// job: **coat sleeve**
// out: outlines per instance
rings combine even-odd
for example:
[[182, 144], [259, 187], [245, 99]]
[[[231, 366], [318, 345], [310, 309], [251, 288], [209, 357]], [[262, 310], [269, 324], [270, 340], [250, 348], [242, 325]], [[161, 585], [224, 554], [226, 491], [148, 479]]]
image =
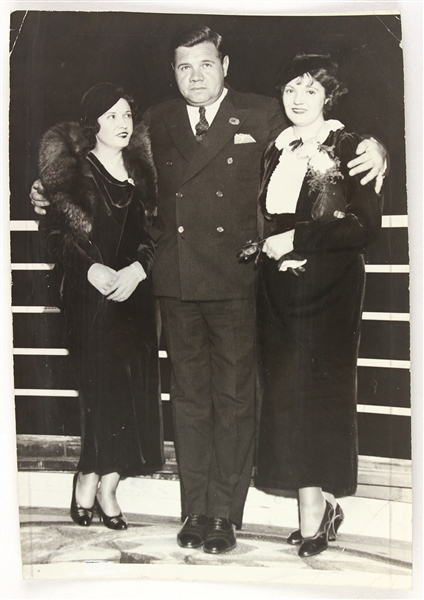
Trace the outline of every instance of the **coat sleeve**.
[[150, 275], [154, 263], [156, 248], [156, 243], [149, 232], [150, 226], [150, 222], [153, 217], [147, 217], [145, 211], [144, 205], [139, 198], [135, 198], [129, 208], [125, 226], [120, 247], [120, 268], [127, 266], [136, 261], [142, 265], [147, 275]]
[[91, 242], [88, 236], [76, 238], [73, 234], [63, 229], [59, 224], [55, 223], [49, 214], [50, 210], [48, 208], [48, 213], [45, 219], [40, 222], [39, 230], [44, 235], [47, 250], [53, 261], [61, 265], [66, 269], [76, 270], [80, 272], [87, 273], [91, 266], [95, 263], [103, 263], [102, 258], [97, 248]]
[[311, 221], [298, 222], [295, 226], [294, 241], [294, 250], [300, 254], [345, 249], [351, 249], [364, 247], [375, 240], [381, 228], [381, 222], [383, 202], [382, 194], [376, 194], [373, 181], [364, 186], [359, 183], [364, 174], [351, 177], [348, 173], [347, 163], [356, 156], [355, 151], [361, 138], [355, 134], [343, 133], [335, 150], [336, 155], [340, 158], [340, 166], [344, 179], [344, 188], [346, 196], [346, 207], [345, 216], [329, 222]]

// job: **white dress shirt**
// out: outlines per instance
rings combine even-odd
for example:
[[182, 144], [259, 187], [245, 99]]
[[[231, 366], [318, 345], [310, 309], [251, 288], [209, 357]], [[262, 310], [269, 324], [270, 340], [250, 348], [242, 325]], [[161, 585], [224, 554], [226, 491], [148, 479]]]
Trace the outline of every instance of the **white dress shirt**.
[[[221, 103], [225, 97], [228, 91], [228, 89], [224, 87], [222, 92], [219, 98], [212, 104], [205, 107], [206, 111], [205, 113], [205, 117], [210, 127], [219, 109]], [[191, 127], [194, 135], [196, 135], [196, 126], [199, 121], [200, 116], [199, 113], [199, 106], [192, 106], [187, 104], [188, 115]]]

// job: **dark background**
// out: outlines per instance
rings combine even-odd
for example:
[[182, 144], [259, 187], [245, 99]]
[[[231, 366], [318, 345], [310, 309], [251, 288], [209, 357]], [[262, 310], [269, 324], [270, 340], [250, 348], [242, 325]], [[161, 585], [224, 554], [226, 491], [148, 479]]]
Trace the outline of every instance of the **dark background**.
[[[171, 37], [178, 30], [194, 23], [205, 24], [223, 34], [230, 59], [228, 83], [237, 90], [276, 96], [275, 83], [280, 68], [297, 52], [330, 53], [340, 66], [340, 74], [350, 90], [332, 117], [340, 119], [350, 131], [372, 134], [381, 140], [389, 150], [391, 160], [390, 173], [385, 182], [385, 215], [403, 215], [407, 213], [406, 202], [403, 79], [400, 17], [395, 15], [319, 17], [210, 16], [122, 13], [17, 11], [11, 15], [10, 104], [10, 152], [11, 220], [36, 218], [27, 197], [31, 184], [37, 176], [37, 143], [46, 129], [61, 120], [77, 119], [80, 98], [89, 87], [101, 81], [110, 81], [121, 85], [135, 96], [142, 111], [150, 105], [177, 95], [168, 50]], [[77, 402], [75, 398], [16, 396], [17, 433], [77, 435], [79, 431]], [[362, 413], [360, 419], [360, 454], [406, 458], [410, 457], [410, 418]], [[400, 407], [409, 407], [409, 372], [404, 369], [359, 368], [359, 403]], [[72, 389], [72, 377], [66, 357], [15, 356], [15, 388]], [[409, 326], [408, 322], [364, 321], [360, 357], [409, 360]], [[365, 310], [373, 312], [409, 312], [408, 274], [368, 273]], [[15, 347], [60, 347], [60, 315], [14, 314]], [[13, 305], [55, 305], [56, 284], [52, 272], [14, 271], [13, 276]], [[367, 250], [366, 261], [370, 264], [408, 264], [407, 229], [383, 229], [379, 240]], [[47, 262], [38, 232], [12, 232], [12, 263]], [[173, 437], [169, 403], [164, 402], [166, 439]], [[163, 391], [168, 392], [168, 363], [162, 360]]]

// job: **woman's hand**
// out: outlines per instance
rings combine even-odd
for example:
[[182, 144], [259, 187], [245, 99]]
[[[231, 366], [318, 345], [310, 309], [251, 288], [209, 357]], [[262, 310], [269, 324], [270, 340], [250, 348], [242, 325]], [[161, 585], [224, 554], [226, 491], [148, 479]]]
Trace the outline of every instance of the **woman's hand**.
[[107, 295], [108, 299], [113, 301], [122, 302], [128, 299], [134, 291], [139, 283], [147, 277], [143, 267], [139, 262], [136, 262], [118, 271], [115, 279], [108, 288], [106, 295]]
[[45, 207], [50, 205], [49, 201], [46, 200], [45, 195], [45, 190], [40, 180], [38, 178], [33, 184], [31, 188], [30, 195], [31, 202], [34, 207], [35, 212], [40, 215], [45, 215], [46, 213]]
[[115, 270], [105, 265], [98, 263], [94, 263], [90, 268], [87, 273], [87, 278], [90, 283], [102, 294], [106, 296], [110, 287], [116, 279], [117, 273]]
[[267, 238], [263, 246], [262, 251], [265, 252], [268, 257], [275, 260], [279, 260], [282, 256], [289, 253], [293, 251], [293, 247], [294, 229], [283, 233], [271, 236]]
[[356, 152], [359, 156], [348, 163], [347, 166], [350, 170], [348, 175], [353, 176], [363, 172], [369, 170], [366, 176], [361, 179], [360, 183], [364, 185], [378, 177], [382, 178], [387, 167], [386, 152], [384, 147], [379, 142], [372, 138], [362, 140], [358, 146]]

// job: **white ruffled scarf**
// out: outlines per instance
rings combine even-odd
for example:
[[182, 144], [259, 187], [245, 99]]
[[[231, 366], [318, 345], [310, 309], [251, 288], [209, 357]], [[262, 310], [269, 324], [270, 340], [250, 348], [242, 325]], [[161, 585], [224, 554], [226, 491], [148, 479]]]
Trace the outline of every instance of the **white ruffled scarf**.
[[275, 145], [278, 150], [283, 150], [280, 156], [279, 161], [269, 181], [266, 199], [266, 209], [269, 214], [295, 213], [295, 211], [301, 188], [311, 159], [314, 159], [314, 170], [325, 172], [333, 164], [328, 154], [319, 151], [319, 147], [331, 133], [345, 127], [339, 120], [327, 120], [314, 137], [308, 140], [298, 148], [294, 149], [289, 145], [298, 140], [292, 126], [285, 130], [276, 138]]

